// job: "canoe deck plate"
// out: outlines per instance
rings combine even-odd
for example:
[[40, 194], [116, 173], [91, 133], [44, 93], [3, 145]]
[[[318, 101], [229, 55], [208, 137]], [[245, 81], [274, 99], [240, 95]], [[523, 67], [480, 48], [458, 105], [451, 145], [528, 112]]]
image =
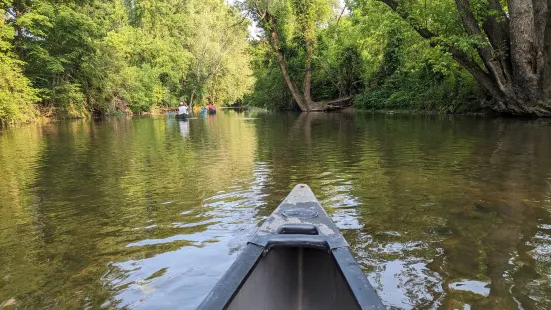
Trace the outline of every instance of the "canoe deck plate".
[[314, 211], [314, 210], [294, 209], [288, 209], [290, 210], [286, 210], [282, 211], [282, 215], [283, 215], [288, 218], [292, 218], [309, 219], [314, 218], [318, 216], [318, 212]]

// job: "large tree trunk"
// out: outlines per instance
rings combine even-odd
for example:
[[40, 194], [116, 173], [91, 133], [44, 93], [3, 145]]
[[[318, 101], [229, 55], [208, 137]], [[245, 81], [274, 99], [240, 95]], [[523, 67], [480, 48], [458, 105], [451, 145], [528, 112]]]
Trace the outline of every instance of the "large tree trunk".
[[[547, 57], [545, 60], [544, 66], [544, 70], [546, 73], [543, 77], [543, 86], [544, 98], [551, 98], [551, 15], [549, 12], [547, 15], [547, 21], [544, 29], [544, 41], [543, 52]], [[548, 11], [551, 11], [551, 0], [547, 0], [547, 7]]]
[[[287, 69], [287, 63], [281, 52], [276, 52], [275, 55], [277, 61], [280, 67], [285, 82], [293, 97], [302, 111], [308, 111], [308, 106], [303, 95], [297, 86], [291, 78]], [[272, 44], [275, 49], [279, 50], [279, 44], [277, 32], [272, 31]]]
[[348, 106], [351, 102], [351, 97], [340, 98], [329, 101], [314, 101], [311, 96], [311, 63], [313, 48], [307, 43], [306, 54], [305, 74], [303, 82], [303, 88], [302, 92], [295, 82], [291, 77], [288, 70], [288, 64], [280, 48], [279, 39], [276, 26], [275, 17], [266, 12], [262, 13], [268, 24], [271, 37], [271, 42], [266, 42], [271, 48], [280, 67], [285, 82], [301, 111], [305, 112], [322, 111], [338, 109]]
[[[508, 0], [508, 16], [504, 11], [498, 0], [488, 0], [487, 9], [495, 14], [489, 14], [480, 27], [472, 11], [470, 0], [455, 0], [464, 30], [471, 37], [481, 41], [477, 46], [478, 54], [483, 63], [483, 67], [465, 53], [452, 46], [445, 46], [457, 61], [470, 72], [481, 86], [485, 88], [493, 98], [492, 108], [496, 111], [517, 114], [528, 114], [542, 116], [551, 116], [551, 0]], [[403, 9], [399, 8], [400, 4], [395, 0], [381, 0], [406, 20], [410, 22], [414, 29], [423, 37], [431, 40], [436, 34], [423, 27]]]

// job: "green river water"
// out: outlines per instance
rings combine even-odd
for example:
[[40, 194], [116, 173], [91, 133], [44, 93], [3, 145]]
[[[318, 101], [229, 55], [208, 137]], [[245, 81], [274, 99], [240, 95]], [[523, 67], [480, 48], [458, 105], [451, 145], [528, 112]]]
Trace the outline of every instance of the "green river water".
[[18, 309], [84, 309], [113, 308], [146, 309], [194, 309], [232, 263], [260, 224], [297, 183], [308, 183], [352, 247], [352, 251], [386, 306], [393, 309], [551, 309], [551, 120], [434, 116], [374, 115], [366, 113], [308, 114], [248, 113], [221, 111], [216, 115], [181, 122], [169, 117], [143, 117], [34, 124], [0, 130], [0, 303]]

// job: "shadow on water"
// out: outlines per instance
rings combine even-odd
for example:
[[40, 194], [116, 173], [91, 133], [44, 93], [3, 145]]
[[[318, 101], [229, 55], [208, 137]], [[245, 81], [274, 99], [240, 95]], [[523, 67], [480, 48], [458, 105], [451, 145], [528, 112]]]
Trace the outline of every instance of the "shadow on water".
[[194, 309], [233, 261], [257, 227], [296, 183], [308, 183], [351, 244], [353, 251], [387, 307], [400, 309], [545, 309], [551, 307], [551, 155], [551, 122], [547, 120], [524, 120], [463, 117], [377, 115], [358, 113], [321, 113], [297, 114], [221, 111], [216, 115], [182, 121], [164, 117], [116, 118], [93, 122], [77, 121], [23, 127], [0, 132], [0, 303], [9, 301], [22, 308], [82, 308], [87, 307], [172, 308], [176, 305]]

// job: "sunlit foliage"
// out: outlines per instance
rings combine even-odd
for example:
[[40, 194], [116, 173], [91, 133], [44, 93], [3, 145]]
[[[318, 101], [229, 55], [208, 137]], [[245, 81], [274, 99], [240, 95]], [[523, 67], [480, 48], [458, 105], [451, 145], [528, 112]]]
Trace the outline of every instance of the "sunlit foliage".
[[[439, 48], [435, 48], [427, 41], [419, 36], [411, 26], [379, 1], [367, 0], [347, 2], [345, 7], [334, 5], [332, 10], [326, 12], [324, 21], [310, 26], [306, 32], [304, 25], [289, 17], [297, 15], [279, 13], [286, 21], [280, 32], [285, 39], [283, 51], [294, 77], [302, 75], [305, 58], [300, 45], [304, 34], [308, 34], [315, 39], [315, 52], [312, 61], [312, 97], [321, 100], [345, 96], [354, 96], [356, 107], [364, 109], [382, 109], [427, 110], [451, 113], [478, 110], [484, 94], [471, 76], [449, 55]], [[276, 88], [282, 89], [282, 79], [277, 76], [278, 68], [263, 44], [255, 44], [254, 65], [256, 84], [253, 94], [246, 99], [249, 104], [264, 107], [294, 109], [290, 95], [285, 92], [276, 92]], [[425, 23], [440, 27], [447, 22], [452, 23], [457, 16], [438, 14], [440, 9], [431, 4], [430, 11], [425, 13]], [[453, 33], [458, 33], [457, 26], [446, 27], [447, 41], [455, 40]], [[283, 1], [289, 7], [296, 6], [295, 2]], [[437, 17], [439, 24], [434, 24]]]
[[32, 118], [38, 105], [46, 114], [58, 117], [84, 117], [117, 113], [135, 113], [148, 112], [155, 108], [176, 106], [181, 100], [204, 102], [210, 98], [217, 104], [231, 104], [249, 91], [252, 81], [249, 65], [247, 19], [242, 18], [239, 11], [221, 0], [200, 1], [196, 0], [78, 1], [59, 2], [47, 0], [31, 1], [5, 1], [3, 5], [5, 12], [1, 30], [1, 50], [0, 69], [2, 73], [0, 112], [0, 120], [7, 122]]

